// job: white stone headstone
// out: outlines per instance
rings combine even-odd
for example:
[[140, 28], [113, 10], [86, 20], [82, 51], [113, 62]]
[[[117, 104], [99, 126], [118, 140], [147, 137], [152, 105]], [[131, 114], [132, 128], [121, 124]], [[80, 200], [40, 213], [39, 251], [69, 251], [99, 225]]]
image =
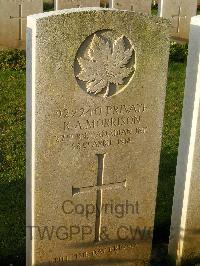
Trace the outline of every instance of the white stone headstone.
[[183, 265], [197, 265], [190, 263], [197, 258], [200, 259], [200, 16], [192, 17], [189, 45], [189, 52], [187, 68], [186, 81], [181, 132], [178, 157], [176, 175], [176, 179], [174, 195], [172, 216], [171, 223], [171, 230], [169, 246], [169, 254], [176, 260], [178, 265], [182, 262], [188, 263]]
[[73, 8], [90, 7], [100, 7], [100, 0], [54, 0], [54, 9], [57, 10]]
[[27, 16], [33, 14], [38, 13], [42, 13], [43, 11], [43, 0], [0, 0], [0, 46], [4, 47], [25, 49], [26, 43], [26, 20]]
[[[27, 231], [27, 247], [28, 265], [91, 265], [95, 266], [108, 265], [145, 266], [149, 260], [151, 252], [156, 200], [165, 94], [169, 50], [168, 23], [157, 17], [150, 17], [134, 12], [97, 8], [77, 8], [45, 13], [28, 17], [27, 77], [27, 229], [33, 229], [33, 239]], [[40, 235], [46, 230], [45, 236]], [[51, 236], [46, 235], [47, 230]]]
[[109, 6], [110, 8], [114, 8], [122, 10], [126, 10], [150, 14], [151, 12], [151, 8], [152, 0], [110, 0]]
[[189, 36], [189, 32], [190, 26], [191, 17], [195, 16], [197, 11], [197, 0], [160, 0], [159, 3], [159, 16], [165, 18], [170, 19], [170, 20], [172, 24], [171, 31], [171, 37], [184, 40], [188, 40]]

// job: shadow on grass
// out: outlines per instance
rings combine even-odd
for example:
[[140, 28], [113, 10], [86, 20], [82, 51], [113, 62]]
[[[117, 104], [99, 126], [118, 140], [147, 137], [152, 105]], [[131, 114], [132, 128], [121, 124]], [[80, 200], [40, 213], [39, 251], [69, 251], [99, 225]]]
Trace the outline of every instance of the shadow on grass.
[[156, 206], [155, 224], [154, 233], [154, 238], [153, 243], [156, 244], [161, 243], [168, 244], [170, 231], [171, 217], [173, 200], [176, 169], [178, 150], [180, 130], [182, 112], [184, 91], [185, 81], [185, 75], [186, 63], [170, 63], [169, 67], [167, 89], [165, 111], [163, 132], [162, 147], [160, 158], [160, 163], [159, 172], [157, 197]]
[[22, 266], [25, 265], [25, 180], [15, 180], [17, 181], [6, 182], [8, 183], [2, 182], [0, 185], [0, 266], [9, 265], [18, 265]]
[[168, 244], [170, 232], [171, 216], [173, 200], [174, 186], [175, 179], [174, 178], [176, 170], [177, 154], [176, 152], [170, 153], [168, 149], [162, 149], [161, 153], [160, 162], [160, 168], [158, 184], [158, 190], [156, 206], [155, 224], [154, 231], [153, 244], [152, 255], [151, 266], [169, 266], [173, 265], [172, 261], [168, 255]]
[[165, 149], [161, 151], [160, 168], [158, 184], [158, 190], [156, 204], [155, 226], [154, 231], [154, 243], [160, 242], [161, 241], [165, 243], [168, 243], [169, 236], [170, 232], [171, 216], [173, 200], [174, 188], [176, 169], [177, 157], [177, 153], [173, 152], [174, 153], [169, 153], [167, 149], [165, 151]]
[[199, 266], [200, 264], [200, 256], [190, 259], [189, 258], [184, 260], [185, 261], [183, 261], [181, 266]]

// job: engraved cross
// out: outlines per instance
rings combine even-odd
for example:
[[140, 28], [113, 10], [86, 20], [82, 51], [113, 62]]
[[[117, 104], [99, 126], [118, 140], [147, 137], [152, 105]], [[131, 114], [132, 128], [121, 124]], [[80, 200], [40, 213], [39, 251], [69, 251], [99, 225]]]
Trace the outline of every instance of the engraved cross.
[[182, 10], [181, 6], [179, 6], [178, 10], [178, 14], [176, 15], [172, 15], [172, 18], [176, 18], [176, 16], [178, 20], [177, 25], [177, 33], [181, 32], [180, 31], [180, 26], [182, 17], [184, 19], [188, 18], [186, 17], [188, 16], [181, 16]]
[[10, 16], [10, 19], [19, 19], [19, 38], [18, 36], [20, 42], [22, 39], [22, 19], [26, 19], [26, 17], [23, 17], [22, 14], [22, 4], [19, 4], [19, 16], [18, 17], [14, 17]]
[[85, 193], [95, 192], [97, 193], [96, 198], [96, 204], [98, 212], [96, 211], [95, 233], [95, 241], [97, 242], [101, 240], [100, 238], [101, 230], [101, 219], [102, 199], [102, 193], [104, 190], [108, 190], [119, 189], [122, 187], [124, 187], [125, 188], [127, 184], [127, 180], [125, 178], [125, 180], [113, 183], [104, 184], [103, 179], [104, 166], [105, 154], [97, 154], [98, 165], [97, 180], [97, 185], [95, 186], [91, 186], [78, 188], [72, 187], [72, 196], [75, 196], [76, 194]]

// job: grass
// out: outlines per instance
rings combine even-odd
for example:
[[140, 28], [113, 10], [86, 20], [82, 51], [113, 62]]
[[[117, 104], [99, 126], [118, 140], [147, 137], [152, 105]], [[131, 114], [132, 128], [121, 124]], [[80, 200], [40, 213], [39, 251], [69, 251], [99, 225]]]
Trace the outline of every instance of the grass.
[[46, 0], [45, 2], [44, 0], [43, 9], [44, 7], [44, 12], [51, 11], [55, 10], [54, 9], [54, 0]]
[[[24, 259], [25, 257], [25, 70], [14, 70], [6, 69], [0, 71], [0, 83], [1, 103], [0, 101], [1, 110], [0, 114], [1, 118], [0, 155], [1, 162], [0, 185], [0, 265], [25, 265]], [[170, 221], [173, 193], [175, 174], [180, 124], [182, 105], [186, 63], [170, 62], [169, 67], [167, 91], [164, 125], [158, 191], [154, 240], [154, 244], [159, 246], [162, 250], [159, 253], [159, 257], [162, 253], [160, 264], [155, 261], [153, 265], [168, 265], [164, 264], [162, 256], [166, 255], [166, 246], [168, 239], [169, 233]], [[165, 245], [164, 250], [161, 245]]]
[[157, 203], [156, 224], [156, 228], [157, 232], [155, 235], [155, 239], [159, 240], [168, 240], [170, 220], [171, 209], [173, 196], [174, 180], [176, 168], [177, 154], [177, 150], [179, 142], [180, 128], [182, 109], [183, 97], [185, 81], [185, 75], [186, 63], [174, 63], [174, 62], [169, 65], [168, 83], [167, 90], [165, 111], [164, 122], [163, 135], [161, 155], [160, 166], [159, 178], [158, 195]]
[[162, 144], [159, 175], [158, 190], [156, 208], [155, 224], [154, 235], [154, 247], [157, 252], [156, 262], [159, 259], [161, 261], [157, 264], [152, 265], [171, 265], [167, 259], [167, 247], [170, 231], [171, 215], [173, 200], [174, 189], [177, 159], [180, 130], [182, 110], [184, 92], [186, 63], [180, 63], [172, 62], [169, 64], [168, 81], [166, 99], [164, 122]]
[[151, 15], [157, 16], [158, 14], [158, 7], [156, 6], [152, 6], [151, 13]]
[[20, 261], [20, 255], [23, 258], [25, 243], [25, 71], [16, 71], [6, 70], [4, 71], [0, 71], [0, 89], [1, 99], [0, 104], [1, 108], [0, 117], [1, 124], [0, 147], [0, 163], [1, 161], [0, 169], [0, 222], [0, 265], [9, 265], [4, 262], [9, 262]]

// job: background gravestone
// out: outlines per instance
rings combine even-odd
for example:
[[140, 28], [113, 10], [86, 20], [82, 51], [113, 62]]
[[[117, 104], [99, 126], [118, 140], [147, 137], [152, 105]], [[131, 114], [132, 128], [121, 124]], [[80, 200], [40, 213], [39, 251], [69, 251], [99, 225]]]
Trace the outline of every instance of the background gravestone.
[[110, 0], [110, 8], [114, 8], [122, 10], [127, 10], [151, 14], [151, 7], [152, 1], [150, 0]]
[[100, 7], [100, 0], [54, 0], [54, 4], [55, 10], [66, 9], [71, 8], [88, 7]]
[[[93, 8], [85, 9], [80, 8], [35, 15], [28, 18], [27, 81], [27, 211], [27, 229], [34, 225], [32, 242], [27, 231], [27, 257], [28, 265], [52, 265], [62, 263], [73, 265], [144, 265], [150, 258], [154, 219], [164, 106], [169, 47], [168, 34], [168, 25], [159, 18], [149, 18], [142, 14], [106, 9]], [[51, 237], [45, 236], [41, 238], [41, 233], [45, 228], [52, 233]]]
[[26, 45], [26, 17], [31, 14], [39, 13], [43, 12], [43, 0], [0, 0], [0, 46], [14, 48], [20, 48], [24, 49]]
[[197, 0], [160, 0], [159, 3], [159, 16], [162, 17], [170, 19], [172, 23], [171, 34], [172, 37], [176, 39], [176, 38], [179, 39], [188, 40], [189, 36], [189, 32], [190, 26], [191, 17], [195, 16], [197, 11]]
[[169, 246], [169, 254], [175, 258], [179, 263], [186, 260], [184, 265], [195, 265], [195, 259], [200, 260], [200, 202], [199, 198], [200, 192], [200, 61], [200, 16], [192, 17], [191, 25], [189, 51], [188, 61], [187, 65], [186, 86], [184, 100], [181, 134], [180, 139], [179, 152], [177, 164], [176, 177], [171, 225], [171, 230]]

